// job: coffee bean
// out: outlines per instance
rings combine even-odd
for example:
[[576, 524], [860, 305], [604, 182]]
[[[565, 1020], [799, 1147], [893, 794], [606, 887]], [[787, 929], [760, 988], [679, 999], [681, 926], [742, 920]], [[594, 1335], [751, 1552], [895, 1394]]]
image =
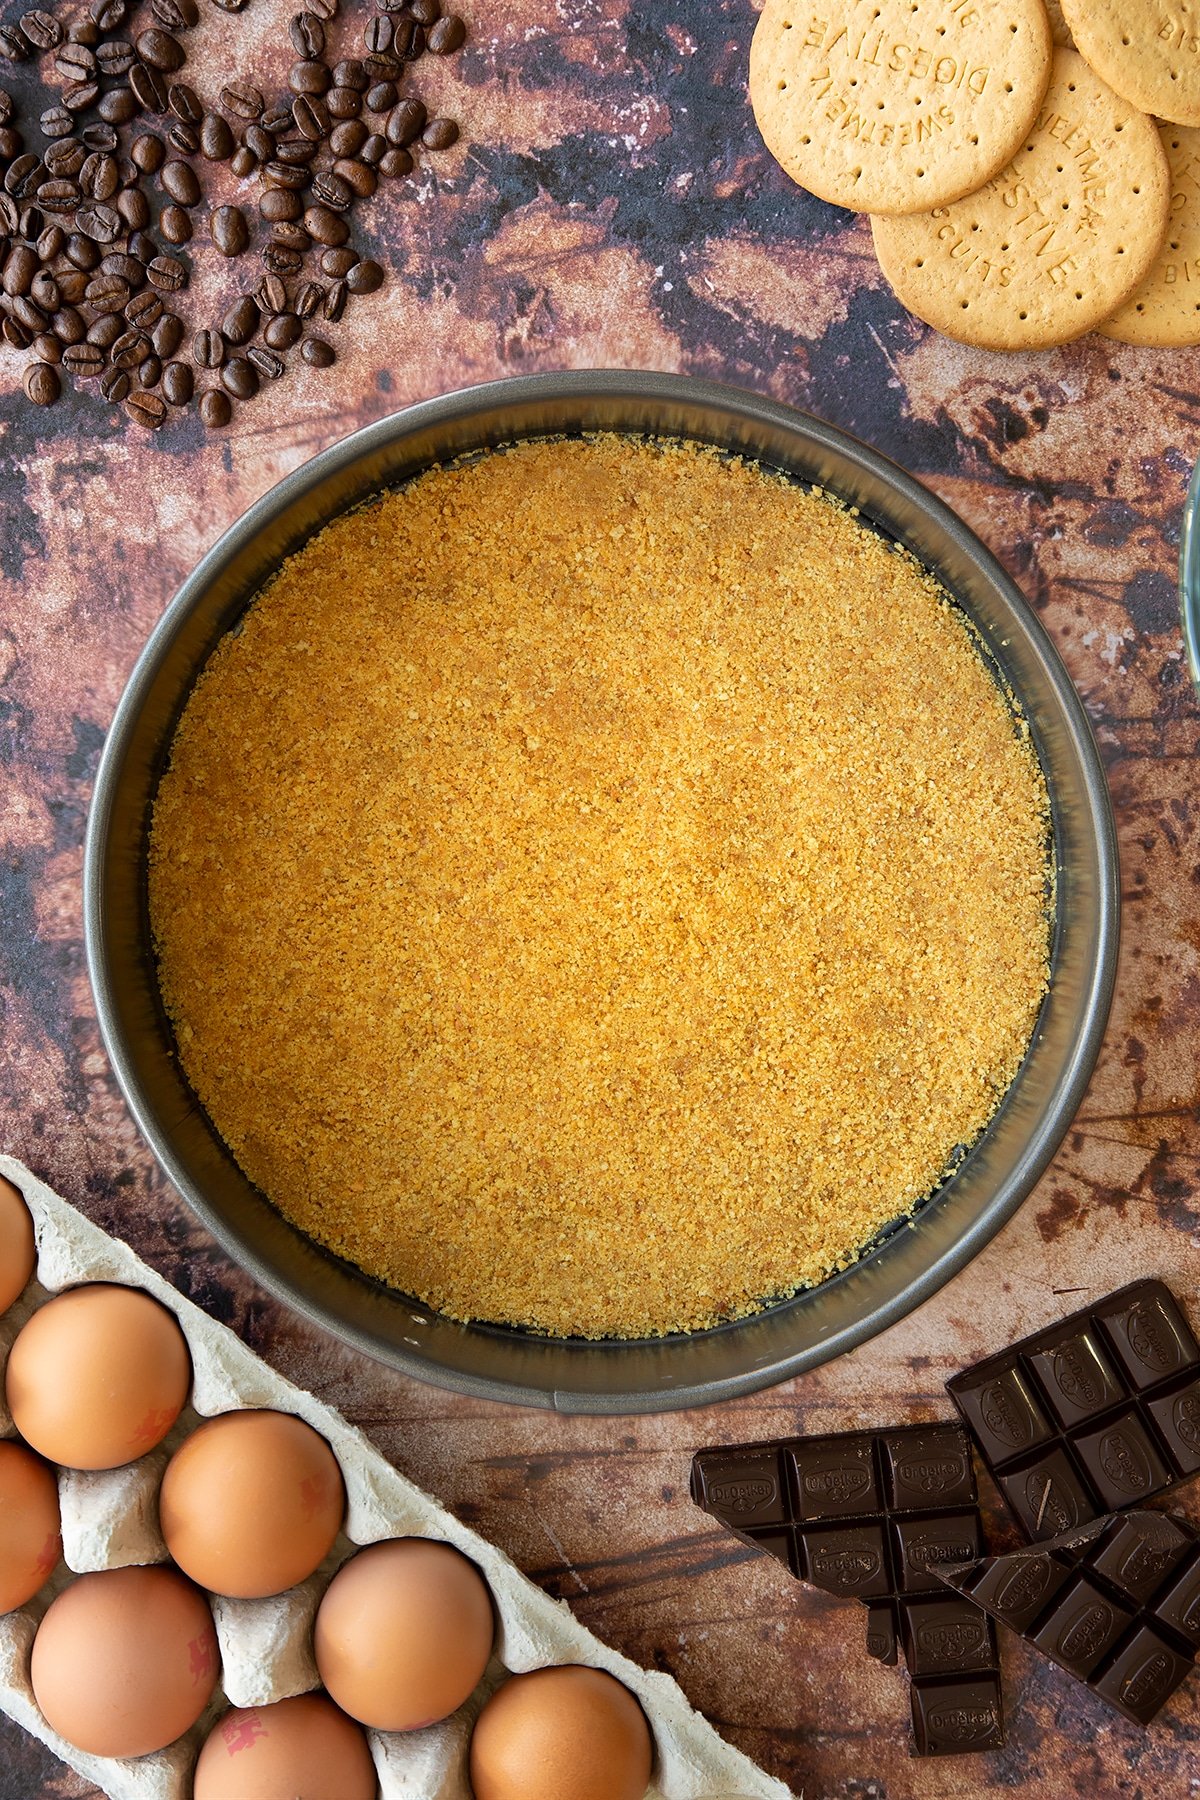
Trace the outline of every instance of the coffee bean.
[[32, 46], [41, 51], [54, 50], [62, 41], [63, 33], [61, 23], [50, 13], [40, 9], [34, 9], [24, 13], [18, 22], [21, 30]]
[[228, 425], [232, 412], [231, 404], [227, 394], [217, 389], [211, 389], [202, 394], [199, 404], [200, 417], [206, 426], [213, 429], [218, 429]]
[[222, 88], [220, 96], [221, 103], [225, 110], [245, 120], [256, 120], [261, 116], [264, 106], [264, 99], [261, 91], [252, 85], [241, 83], [232, 83]]
[[294, 297], [293, 310], [298, 320], [306, 320], [314, 315], [325, 299], [325, 290], [318, 282], [306, 281], [299, 286]]
[[[410, 15], [397, 19], [392, 48], [395, 55], [403, 60], [415, 60], [424, 49], [424, 31]], [[414, 51], [414, 46], [420, 37], [420, 48]]]
[[21, 209], [11, 195], [0, 191], [0, 232], [7, 236], [18, 235]]
[[194, 389], [194, 379], [191, 367], [183, 362], [169, 360], [162, 369], [161, 379], [163, 395], [169, 404], [176, 407], [185, 406], [191, 400]]
[[263, 276], [255, 292], [255, 300], [263, 313], [274, 315], [281, 314], [287, 309], [288, 299], [286, 285], [278, 275], [268, 273]]
[[161, 139], [151, 133], [144, 133], [136, 137], [133, 141], [130, 154], [135, 167], [141, 172], [151, 174], [157, 172], [162, 166], [165, 156], [165, 150]]
[[77, 82], [89, 79], [93, 76], [97, 66], [96, 58], [93, 50], [85, 44], [69, 40], [61, 46], [54, 59], [56, 71], [68, 82]]
[[24, 140], [19, 130], [9, 127], [0, 127], [0, 162], [6, 162], [14, 158], [21, 153], [24, 147]]
[[161, 235], [171, 246], [178, 247], [190, 241], [193, 235], [193, 225], [191, 217], [186, 209], [173, 203], [163, 207], [160, 217], [159, 227]]
[[94, 152], [88, 155], [79, 171], [78, 184], [83, 195], [94, 200], [106, 201], [117, 192], [119, 183], [116, 159], [110, 154]]
[[336, 322], [343, 316], [348, 295], [347, 279], [336, 280], [327, 291], [321, 309], [323, 317], [330, 322]]
[[99, 266], [100, 276], [115, 276], [126, 282], [132, 293], [140, 290], [145, 285], [145, 267], [139, 258], [126, 252], [114, 251], [104, 256]]
[[[276, 224], [272, 229], [272, 234], [268, 247], [284, 252], [294, 253], [301, 256], [311, 247], [311, 239], [303, 223], [285, 221]], [[280, 269], [280, 273], [289, 273], [294, 271]]]
[[78, 184], [70, 179], [43, 181], [37, 191], [39, 204], [44, 212], [52, 214], [73, 213], [80, 200], [80, 190]]
[[173, 357], [180, 346], [183, 336], [183, 322], [174, 312], [164, 312], [151, 331], [151, 340], [155, 353], [164, 360]]
[[68, 110], [60, 105], [55, 105], [45, 110], [40, 116], [39, 125], [44, 136], [53, 139], [60, 139], [69, 135], [74, 130], [74, 117]]
[[368, 166], [374, 167], [379, 164], [389, 148], [386, 138], [381, 133], [371, 133], [363, 143], [358, 153], [358, 159]]
[[402, 9], [411, 15], [418, 23], [427, 28], [436, 23], [441, 16], [441, 8], [438, 0], [407, 0]]
[[83, 300], [88, 277], [85, 273], [72, 267], [58, 270], [56, 277], [64, 312], [70, 312]]
[[373, 54], [386, 53], [392, 50], [395, 34], [395, 28], [391, 19], [385, 14], [377, 14], [364, 26], [363, 37], [368, 52]]
[[33, 341], [32, 347], [35, 355], [39, 360], [55, 365], [61, 363], [63, 348], [61, 341], [51, 332], [45, 332], [37, 336]]
[[[376, 192], [377, 180], [374, 172], [364, 164], [351, 159], [339, 159], [334, 165], [333, 174], [345, 182], [355, 196], [361, 199], [369, 198]], [[388, 152], [393, 155], [402, 153]]]
[[195, 156], [199, 148], [199, 134], [194, 126], [175, 120], [169, 127], [167, 133], [167, 143], [179, 157], [189, 158]]
[[243, 400], [251, 398], [259, 391], [259, 376], [255, 369], [246, 358], [237, 357], [230, 360], [222, 367], [220, 379], [228, 392], [236, 398]]
[[128, 252], [147, 266], [158, 252], [158, 247], [149, 233], [143, 230], [136, 230], [130, 233], [128, 240]]
[[161, 378], [163, 370], [162, 360], [152, 353], [145, 358], [136, 368], [137, 380], [143, 389], [152, 389], [157, 386]]
[[178, 32], [195, 27], [199, 18], [199, 9], [195, 0], [151, 0], [151, 9], [156, 19], [163, 28], [170, 32]]
[[186, 266], [176, 258], [164, 254], [154, 258], [147, 266], [147, 275], [152, 284], [164, 292], [177, 292], [187, 285], [188, 277]]
[[286, 366], [281, 356], [271, 349], [255, 345], [247, 353], [247, 360], [261, 377], [272, 380], [281, 378], [285, 372]]
[[106, 354], [118, 337], [122, 336], [125, 326], [121, 314], [109, 313], [94, 320], [88, 327], [83, 341]]
[[204, 116], [204, 108], [195, 91], [189, 84], [181, 82], [170, 86], [168, 90], [168, 103], [171, 113], [183, 123], [194, 126], [199, 125]]
[[126, 398], [132, 388], [129, 374], [124, 369], [110, 368], [105, 369], [99, 380], [99, 390], [103, 398], [111, 404], [119, 404]]
[[25, 197], [34, 190], [44, 177], [45, 169], [39, 158], [31, 153], [27, 152], [14, 159], [5, 173], [3, 185], [6, 192], [18, 199]]
[[38, 256], [43, 263], [51, 263], [62, 254], [66, 239], [63, 228], [56, 223], [47, 225], [37, 241], [36, 248]]
[[466, 34], [465, 26], [461, 18], [454, 15], [445, 15], [434, 22], [427, 32], [426, 47], [433, 55], [444, 56], [456, 52], [463, 44]]
[[430, 121], [422, 134], [422, 143], [431, 150], [440, 151], [447, 149], [457, 141], [460, 135], [457, 123], [445, 117], [439, 117]]
[[197, 205], [201, 197], [201, 188], [194, 170], [189, 164], [180, 160], [173, 159], [166, 162], [159, 173], [160, 184], [166, 194], [178, 204], [189, 207]]
[[288, 74], [288, 84], [294, 94], [324, 95], [332, 84], [331, 71], [324, 62], [314, 59], [303, 59], [293, 64]]
[[290, 165], [277, 160], [273, 160], [265, 164], [263, 171], [263, 177], [268, 186], [280, 187], [295, 191], [301, 190], [308, 185], [308, 171], [304, 165]]
[[120, 86], [101, 96], [98, 106], [98, 110], [102, 120], [114, 126], [128, 123], [138, 114], [139, 106], [131, 88], [126, 86]]
[[57, 178], [69, 178], [77, 175], [87, 157], [88, 152], [84, 144], [74, 137], [68, 137], [49, 145], [45, 151], [44, 164], [49, 174]]
[[389, 80], [376, 83], [367, 92], [365, 99], [366, 110], [375, 113], [386, 113], [397, 103], [398, 91], [394, 82]]
[[350, 158], [355, 156], [368, 135], [366, 126], [357, 118], [348, 118], [335, 125], [329, 136], [329, 147], [335, 158]]
[[20, 205], [18, 221], [18, 232], [29, 244], [34, 244], [45, 227], [46, 221], [41, 209], [34, 203], [27, 202]]
[[320, 58], [324, 54], [326, 37], [323, 23], [312, 12], [304, 11], [294, 16], [289, 25], [289, 34], [293, 47], [300, 57], [308, 59]]
[[138, 188], [122, 189], [115, 201], [116, 208], [129, 231], [145, 231], [150, 223], [150, 212], [149, 203], [144, 193]]
[[110, 360], [114, 365], [130, 370], [136, 369], [151, 352], [152, 348], [148, 335], [136, 329], [127, 329], [113, 343], [110, 350]]
[[0, 126], [5, 126], [11, 123], [14, 112], [14, 105], [11, 94], [0, 88]]
[[332, 72], [334, 86], [347, 88], [363, 93], [369, 87], [370, 81], [364, 63], [359, 59], [354, 58], [342, 60], [335, 64]]
[[404, 99], [395, 108], [388, 118], [385, 130], [389, 145], [404, 149], [418, 138], [427, 125], [427, 112], [423, 104], [417, 99]]
[[344, 217], [321, 204], [308, 207], [303, 216], [304, 228], [314, 242], [326, 247], [337, 247], [343, 245], [349, 237], [349, 227]]
[[385, 278], [384, 270], [378, 262], [370, 259], [364, 259], [357, 263], [345, 278], [347, 288], [350, 293], [356, 295], [365, 295], [373, 293], [381, 287]]
[[368, 55], [364, 60], [364, 66], [367, 71], [370, 85], [388, 80], [398, 84], [403, 77], [405, 65], [401, 58], [390, 53]]
[[295, 129], [302, 137], [315, 143], [329, 134], [332, 122], [328, 107], [324, 101], [316, 96], [301, 95], [296, 97], [291, 110]]
[[249, 243], [249, 232], [245, 216], [241, 209], [234, 205], [225, 205], [218, 208], [211, 214], [209, 222], [210, 235], [215, 246], [225, 257], [234, 257], [243, 254]]
[[313, 367], [322, 369], [331, 366], [336, 359], [334, 349], [326, 340], [316, 337], [310, 337], [303, 342], [301, 353], [304, 361]]
[[98, 378], [104, 369], [105, 359], [103, 351], [98, 347], [86, 341], [65, 347], [62, 362], [74, 379], [84, 381]]
[[49, 324], [48, 314], [28, 296], [23, 295], [10, 300], [11, 316], [17, 319], [31, 335], [40, 333], [46, 330]]
[[240, 146], [235, 150], [230, 163], [230, 168], [235, 177], [240, 181], [248, 179], [257, 169], [259, 160], [250, 149], [244, 146]]
[[28, 59], [32, 53], [32, 47], [18, 26], [2, 25], [0, 29], [0, 59], [15, 63], [22, 62]]
[[161, 114], [167, 110], [167, 86], [160, 72], [143, 62], [138, 62], [130, 72], [129, 85], [141, 107], [146, 111]]
[[260, 320], [259, 308], [251, 296], [242, 294], [228, 309], [222, 321], [221, 330], [226, 341], [235, 346], [241, 346], [249, 342], [258, 328]]
[[379, 174], [389, 179], [407, 176], [414, 166], [411, 154], [406, 150], [390, 148], [381, 159], [378, 168]]
[[260, 125], [252, 124], [245, 128], [242, 134], [242, 141], [245, 147], [250, 150], [259, 161], [266, 161], [273, 157], [275, 152], [275, 141], [273, 136]]
[[[292, 276], [300, 271], [303, 261], [302, 252], [280, 243], [271, 240], [261, 251], [261, 261], [268, 271], [285, 276]], [[285, 226], [277, 229], [287, 229]]]
[[132, 296], [132, 289], [128, 281], [119, 275], [111, 274], [98, 274], [88, 283], [85, 296], [88, 305], [99, 315], [121, 314]]
[[289, 131], [292, 126], [292, 103], [280, 103], [264, 110], [259, 122], [273, 136]]
[[72, 233], [68, 237], [64, 253], [73, 266], [85, 272], [90, 272], [98, 266], [101, 256], [99, 247], [79, 233]]
[[311, 12], [322, 22], [327, 25], [338, 16], [339, 0], [308, 0], [307, 10]]
[[242, 11], [248, 0], [213, 0], [213, 3], [228, 13], [236, 13]]
[[39, 361], [31, 364], [25, 371], [23, 384], [26, 395], [31, 402], [40, 407], [49, 406], [57, 400], [62, 389], [57, 370], [47, 362]]
[[345, 276], [360, 258], [353, 249], [344, 248], [326, 249], [321, 258], [321, 266], [323, 273], [332, 278], [339, 279]]
[[111, 78], [123, 76], [133, 67], [137, 59], [136, 52], [132, 44], [127, 39], [113, 39], [98, 46], [96, 52], [96, 61], [101, 72]]
[[186, 59], [183, 47], [173, 35], [156, 27], [152, 27], [141, 32], [136, 39], [137, 52], [145, 64], [164, 73], [173, 73], [182, 67]]
[[28, 348], [31, 342], [31, 334], [14, 318], [6, 316], [0, 325], [0, 332], [3, 336], [5, 342], [17, 349], [22, 350]]
[[90, 202], [76, 209], [75, 223], [79, 231], [100, 244], [109, 244], [122, 234], [122, 218], [115, 208], [100, 202]]
[[301, 320], [292, 313], [281, 313], [269, 319], [264, 330], [264, 340], [271, 349], [278, 351], [286, 350], [296, 343], [302, 334], [303, 328]]
[[28, 293], [39, 266], [35, 252], [27, 244], [19, 244], [11, 247], [0, 274], [0, 286], [5, 294], [12, 297]]
[[275, 159], [287, 165], [305, 167], [315, 159], [318, 147], [317, 143], [300, 136], [292, 136], [276, 140]]
[[98, 44], [102, 34], [95, 21], [90, 16], [79, 15], [69, 21], [66, 31], [67, 41], [82, 44], [93, 50]]
[[157, 293], [148, 289], [133, 296], [125, 309], [125, 318], [130, 327], [148, 333], [163, 315], [163, 304]]
[[42, 269], [35, 275], [30, 288], [30, 297], [41, 308], [51, 314], [56, 313], [61, 304], [61, 295], [55, 276], [48, 270]]
[[167, 415], [167, 406], [160, 395], [135, 389], [124, 401], [124, 410], [129, 418], [146, 429], [155, 430], [161, 427]]
[[228, 123], [222, 115], [215, 113], [206, 113], [201, 121], [199, 139], [200, 152], [208, 161], [226, 161], [232, 156], [235, 146], [235, 141]]
[[298, 192], [282, 188], [268, 188], [263, 191], [259, 203], [260, 216], [268, 223], [273, 224], [278, 222], [294, 220], [300, 217], [303, 211], [303, 203]]
[[202, 329], [195, 334], [192, 343], [192, 357], [198, 367], [214, 369], [221, 367], [226, 358], [226, 341], [221, 331]]
[[76, 114], [81, 114], [87, 111], [95, 104], [100, 94], [99, 84], [94, 79], [70, 84], [62, 91], [62, 103], [67, 109]]
[[123, 25], [128, 14], [127, 0], [91, 0], [90, 17], [99, 30], [105, 33], [117, 31]]

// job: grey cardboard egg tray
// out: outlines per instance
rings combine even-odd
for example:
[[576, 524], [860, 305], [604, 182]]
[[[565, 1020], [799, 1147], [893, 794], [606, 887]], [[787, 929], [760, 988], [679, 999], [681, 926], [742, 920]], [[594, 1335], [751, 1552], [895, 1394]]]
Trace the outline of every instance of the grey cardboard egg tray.
[[[471, 1725], [483, 1702], [507, 1674], [576, 1661], [608, 1670], [636, 1694], [652, 1727], [656, 1752], [649, 1800], [788, 1800], [789, 1790], [728, 1744], [691, 1708], [672, 1677], [644, 1670], [597, 1639], [576, 1620], [565, 1603], [549, 1598], [501, 1553], [395, 1470], [367, 1439], [332, 1409], [282, 1378], [227, 1329], [189, 1302], [124, 1245], [95, 1226], [12, 1158], [0, 1156], [0, 1172], [21, 1190], [33, 1215], [39, 1250], [35, 1280], [0, 1322], [0, 1378], [11, 1343], [24, 1321], [56, 1292], [85, 1281], [110, 1281], [143, 1288], [176, 1314], [188, 1342], [195, 1373], [191, 1403], [161, 1447], [127, 1466], [107, 1472], [58, 1471], [65, 1558], [41, 1595], [28, 1606], [0, 1617], [0, 1708], [115, 1800], [189, 1800], [194, 1756], [214, 1718], [228, 1705], [255, 1706], [317, 1688], [310, 1632], [316, 1606], [335, 1569], [359, 1546], [395, 1536], [420, 1535], [450, 1542], [476, 1563], [490, 1586], [499, 1622], [495, 1653], [480, 1687], [460, 1711], [439, 1725], [410, 1733], [368, 1733], [383, 1800], [471, 1800], [466, 1757]], [[211, 1596], [222, 1661], [222, 1678], [211, 1705], [192, 1732], [160, 1753], [130, 1760], [95, 1757], [72, 1748], [49, 1727], [36, 1706], [29, 1679], [30, 1652], [37, 1625], [51, 1598], [78, 1573], [167, 1560], [157, 1518], [157, 1492], [168, 1456], [200, 1418], [243, 1407], [270, 1407], [300, 1415], [327, 1439], [340, 1461], [349, 1500], [343, 1532], [316, 1576], [282, 1595], [254, 1602]], [[0, 1380], [0, 1436], [14, 1435]]]

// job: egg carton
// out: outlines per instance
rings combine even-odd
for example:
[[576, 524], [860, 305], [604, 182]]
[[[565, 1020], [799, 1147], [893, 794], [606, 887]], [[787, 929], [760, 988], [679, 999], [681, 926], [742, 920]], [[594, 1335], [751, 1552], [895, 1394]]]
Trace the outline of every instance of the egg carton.
[[[689, 1704], [671, 1676], [644, 1670], [606, 1645], [519, 1571], [508, 1558], [394, 1469], [363, 1435], [329, 1407], [285, 1379], [143, 1263], [129, 1247], [99, 1229], [14, 1159], [0, 1155], [0, 1173], [20, 1188], [33, 1216], [38, 1246], [37, 1276], [0, 1322], [0, 1437], [15, 1431], [3, 1399], [3, 1371], [12, 1341], [28, 1317], [57, 1291], [90, 1280], [141, 1287], [175, 1313], [188, 1343], [195, 1375], [189, 1405], [162, 1445], [136, 1461], [108, 1472], [58, 1470], [64, 1561], [34, 1603], [0, 1617], [0, 1708], [115, 1800], [189, 1800], [194, 1760], [208, 1728], [226, 1706], [255, 1707], [319, 1687], [311, 1645], [312, 1623], [320, 1597], [336, 1569], [359, 1547], [396, 1536], [423, 1536], [451, 1543], [480, 1567], [493, 1595], [498, 1623], [494, 1656], [477, 1690], [457, 1713], [440, 1724], [410, 1733], [368, 1732], [382, 1800], [471, 1800], [466, 1758], [472, 1724], [485, 1700], [508, 1675], [551, 1665], [581, 1663], [609, 1671], [638, 1697], [656, 1742], [653, 1780], [645, 1800], [789, 1800], [790, 1790], [725, 1742]], [[161, 1752], [135, 1759], [102, 1758], [76, 1750], [52, 1730], [37, 1708], [30, 1682], [30, 1653], [37, 1626], [51, 1599], [79, 1573], [168, 1560], [158, 1521], [158, 1490], [169, 1455], [201, 1419], [237, 1408], [267, 1407], [301, 1416], [330, 1443], [342, 1467], [348, 1501], [343, 1531], [320, 1569], [302, 1585], [262, 1601], [211, 1597], [222, 1662], [221, 1681], [207, 1711], [191, 1732]]]

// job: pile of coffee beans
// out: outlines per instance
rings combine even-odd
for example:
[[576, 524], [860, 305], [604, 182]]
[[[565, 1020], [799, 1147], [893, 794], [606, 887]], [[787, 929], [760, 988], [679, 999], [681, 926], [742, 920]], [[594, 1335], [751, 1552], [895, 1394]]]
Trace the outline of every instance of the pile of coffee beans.
[[[149, 430], [194, 401], [208, 427], [228, 425], [234, 407], [286, 373], [288, 350], [316, 369], [336, 360], [324, 327], [336, 323], [354, 297], [375, 292], [385, 279], [381, 266], [352, 248], [350, 214], [385, 181], [408, 176], [420, 151], [442, 151], [458, 140], [458, 127], [401, 90], [412, 64], [425, 54], [448, 56], [464, 43], [465, 26], [436, 0], [381, 0], [362, 31], [362, 54], [334, 59], [339, 0], [310, 0], [288, 25], [294, 60], [286, 95], [269, 97], [248, 81], [230, 82], [210, 101], [184, 78], [186, 33], [200, 20], [197, 0], [149, 0], [153, 22], [138, 30], [130, 0], [93, 0], [88, 10], [67, 20], [37, 8], [0, 27], [0, 61], [23, 65], [41, 57], [55, 78], [35, 128], [21, 117], [15, 95], [0, 87], [0, 333], [9, 345], [31, 352], [23, 387], [30, 402], [45, 407], [59, 399], [64, 378], [90, 386]], [[228, 261], [257, 265], [224, 316], [189, 333], [177, 300], [190, 281], [187, 247], [195, 237]], [[252, 184], [250, 202], [204, 207], [205, 165], [226, 164], [239, 185]], [[238, 12], [247, 0], [213, 0], [223, 11]]]

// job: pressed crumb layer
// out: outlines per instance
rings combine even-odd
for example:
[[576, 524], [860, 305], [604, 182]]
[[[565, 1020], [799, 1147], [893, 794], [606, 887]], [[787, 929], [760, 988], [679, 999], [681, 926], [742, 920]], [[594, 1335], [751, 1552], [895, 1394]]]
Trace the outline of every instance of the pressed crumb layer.
[[930, 576], [825, 496], [709, 450], [607, 437], [532, 443], [429, 474], [327, 528], [286, 564], [214, 654], [185, 709], [153, 815], [149, 895], [164, 997], [188, 1078], [245, 1172], [305, 1233], [443, 1313], [591, 1336], [688, 1330], [742, 1314], [836, 1270], [936, 1184], [951, 1152], [985, 1127], [1027, 1048], [1048, 977], [1047, 798], [1038, 762], [960, 615]]

